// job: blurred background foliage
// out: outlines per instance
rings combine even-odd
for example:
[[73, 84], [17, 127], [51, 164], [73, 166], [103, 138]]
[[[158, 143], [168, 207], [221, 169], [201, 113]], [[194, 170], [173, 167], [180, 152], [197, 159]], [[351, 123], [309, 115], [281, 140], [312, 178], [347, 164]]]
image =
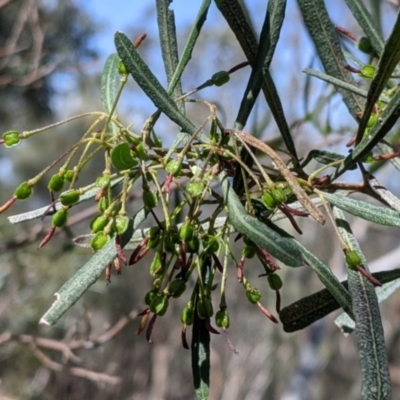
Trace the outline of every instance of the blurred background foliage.
[[[96, 210], [96, 205], [83, 205], [70, 220], [68, 228], [60, 232], [50, 245], [38, 251], [37, 246], [49, 226], [48, 221], [11, 226], [3, 216], [0, 220], [0, 399], [96, 398], [101, 399], [188, 399], [193, 397], [189, 353], [182, 348], [180, 337], [181, 326], [179, 314], [188, 299], [174, 301], [165, 317], [157, 321], [153, 334], [154, 343], [150, 345], [143, 336], [136, 336], [139, 319], [133, 319], [144, 307], [143, 296], [152, 283], [148, 273], [149, 257], [138, 265], [122, 270], [122, 276], [113, 275], [109, 285], [105, 279], [98, 281], [55, 327], [38, 326], [38, 321], [53, 300], [53, 294], [90, 256], [89, 251], [73, 247], [71, 238], [86, 232], [89, 219]], [[32, 129], [82, 112], [100, 109], [100, 74], [104, 59], [98, 37], [107, 21], [100, 23], [80, 1], [2, 0], [0, 6], [0, 131]], [[246, 300], [244, 291], [239, 286], [237, 291], [229, 290], [227, 300], [231, 313], [230, 339], [240, 353], [239, 357], [232, 353], [223, 334], [212, 337], [211, 378], [211, 399], [282, 399], [291, 400], [358, 399], [360, 385], [355, 336], [344, 337], [333, 323], [332, 315], [300, 332], [289, 334], [283, 332], [280, 325], [274, 325]], [[295, 1], [289, 1], [281, 38], [271, 67], [300, 155], [304, 157], [311, 148], [342, 148], [354, 133], [355, 125], [329, 86], [305, 76], [301, 70], [311, 66], [318, 68]], [[31, 177], [77, 140], [89, 126], [80, 120], [38, 136], [10, 151], [0, 148], [0, 204], [7, 200], [19, 182]], [[234, 37], [214, 6], [182, 84], [185, 91], [196, 87], [218, 70], [227, 69], [245, 60]], [[355, 220], [352, 226], [374, 271], [399, 267], [398, 231]], [[398, 292], [381, 306], [390, 361], [394, 398], [400, 398], [400, 296]], [[162, 69], [154, 3], [148, 1], [143, 13], [127, 31], [132, 39], [145, 32], [149, 35], [139, 50], [162, 82], [166, 82]], [[227, 127], [233, 123], [249, 72], [246, 68], [232, 75], [231, 82], [222, 89], [209, 88], [199, 96], [217, 105], [218, 115]], [[343, 258], [328, 229], [303, 220], [303, 244], [328, 264], [337, 275], [344, 279]], [[281, 270], [284, 281], [283, 306], [322, 286], [309, 268]], [[125, 120], [139, 127], [155, 109], [137, 86], [130, 82], [130, 87], [122, 99], [120, 113]], [[262, 97], [246, 130], [267, 140], [273, 140], [278, 133]], [[328, 2], [332, 20], [360, 37], [362, 33], [345, 7], [344, 1]], [[385, 31], [398, 8], [396, 1], [365, 1]], [[49, 204], [49, 196], [45, 182], [36, 187], [35, 195], [28, 203], [19, 203], [12, 210], [13, 214]], [[257, 16], [264, 14], [265, 1], [242, 1], [257, 32], [262, 22]], [[391, 165], [384, 165], [378, 175], [382, 183], [399, 196], [398, 182], [390, 181]], [[208, 115], [208, 108], [188, 105], [190, 119], [200, 124]], [[191, 12], [192, 2], [172, 3], [178, 23], [181, 15]], [[92, 163], [80, 183], [91, 182], [101, 171], [101, 164]], [[274, 296], [260, 279], [259, 287], [264, 289], [264, 302], [273, 308]], [[190, 28], [190, 17], [177, 27], [183, 42]], [[171, 142], [172, 123], [165, 121], [164, 143]], [[255, 278], [260, 271], [249, 264], [246, 272]], [[135, 14], [135, 6], [125, 5], [126, 12]], [[231, 272], [228, 278], [234, 288], [235, 272]], [[112, 329], [124, 326], [114, 337]], [[197, 10], [198, 2], [193, 2], [193, 13]], [[132, 210], [140, 206], [133, 201]]]

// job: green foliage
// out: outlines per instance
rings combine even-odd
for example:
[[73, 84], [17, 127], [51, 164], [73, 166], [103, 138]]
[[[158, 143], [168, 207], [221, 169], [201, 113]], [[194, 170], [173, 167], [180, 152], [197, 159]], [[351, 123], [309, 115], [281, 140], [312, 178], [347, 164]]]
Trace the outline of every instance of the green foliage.
[[[190, 299], [181, 313], [183, 347], [187, 349], [186, 332], [189, 326], [192, 331], [191, 355], [194, 385], [198, 399], [208, 399], [210, 387], [210, 333], [220, 333], [211, 324], [217, 297], [220, 303], [214, 322], [226, 335], [231, 322], [227, 309], [227, 275], [234, 269], [243, 288], [244, 296], [272, 321], [279, 322], [260, 302], [264, 297], [243, 268], [247, 259], [258, 258], [270, 289], [277, 295], [276, 309], [285, 331], [289, 332], [304, 328], [339, 307], [355, 322], [362, 376], [361, 394], [365, 399], [390, 398], [390, 384], [382, 324], [378, 302], [393, 292], [387, 290], [379, 299], [373, 286], [397, 280], [398, 274], [370, 274], [365, 257], [341, 210], [380, 225], [399, 227], [399, 200], [386, 189], [374, 185], [374, 177], [367, 172], [363, 164], [378, 159], [373, 153], [378, 145], [390, 147], [391, 130], [400, 114], [400, 90], [391, 80], [400, 60], [400, 16], [385, 44], [371, 17], [359, 1], [346, 1], [370, 41], [372, 63], [364, 64], [357, 72], [369, 85], [369, 90], [361, 89], [346, 66], [347, 53], [343, 51], [337, 32], [322, 0], [298, 0], [302, 16], [326, 73], [306, 69], [306, 73], [334, 85], [353, 118], [359, 121], [358, 133], [349, 144], [355, 146], [349, 155], [322, 149], [311, 149], [304, 160], [300, 159], [291, 127], [285, 115], [283, 102], [269, 69], [286, 15], [286, 0], [269, 0], [258, 42], [240, 2], [219, 0], [215, 2], [247, 57], [247, 61], [226, 71], [216, 72], [205, 82], [186, 94], [182, 92], [181, 77], [184, 72], [190, 73], [189, 61], [197, 44], [211, 1], [203, 1], [182, 53], [179, 58], [174, 14], [168, 0], [156, 0], [162, 57], [169, 87], [165, 89], [141, 54], [142, 35], [134, 44], [124, 33], [117, 32], [114, 39], [117, 53], [110, 55], [105, 64], [101, 82], [102, 111], [87, 113], [53, 125], [20, 133], [15, 130], [4, 132], [2, 142], [9, 152], [22, 141], [74, 119], [90, 117], [95, 120], [78, 142], [40, 172], [18, 186], [10, 200], [0, 208], [0, 212], [6, 211], [18, 200], [27, 200], [35, 187], [45, 178], [50, 195], [61, 192], [49, 207], [10, 217], [12, 224], [52, 214], [52, 227], [39, 247], [50, 242], [56, 229], [66, 227], [69, 215], [76, 205], [94, 200], [99, 213], [90, 224], [91, 234], [77, 238], [76, 242], [93, 250], [94, 254], [56, 293], [56, 300], [39, 322], [54, 325], [97, 280], [105, 269], [108, 281], [113, 265], [119, 274], [122, 264], [134, 265], [144, 258], [148, 263], [148, 274], [153, 281], [144, 298], [146, 306], [138, 333], [146, 328], [146, 339], [151, 342], [154, 323], [162, 316], [179, 319], [174, 313], [176, 299], [187, 294]], [[185, 106], [196, 92], [213, 85], [223, 88], [231, 82], [231, 73], [248, 66], [252, 70], [232, 129], [227, 129], [221, 121], [217, 105], [205, 100], [194, 106], [208, 107], [209, 115], [201, 125], [187, 115]], [[295, 217], [311, 217], [323, 226], [326, 218], [318, 208], [323, 205], [335, 227], [336, 238], [343, 251], [343, 262], [348, 268], [348, 282], [341, 283], [326, 264], [297, 240], [288, 226], [302, 234]], [[315, 272], [326, 289], [280, 310], [280, 293], [286, 277], [275, 272], [283, 266], [309, 268]], [[242, 131], [262, 90], [286, 149], [279, 154], [264, 142]], [[139, 131], [117, 113], [127, 81], [132, 77], [157, 109]], [[160, 113], [177, 125], [172, 145], [166, 148], [162, 146]], [[98, 154], [103, 157], [103, 168], [88, 185], [79, 185], [78, 180]], [[365, 184], [350, 186], [337, 178], [356, 168], [362, 173]], [[355, 191], [381, 199], [385, 207], [346, 197]], [[126, 211], [133, 193], [142, 208], [132, 216]], [[284, 217], [288, 223], [285, 230], [273, 223]], [[241, 246], [242, 257], [239, 262], [234, 255], [236, 246]], [[153, 226], [145, 231], [138, 228], [146, 220]], [[244, 242], [234, 243], [232, 233], [240, 234]], [[60, 164], [58, 172], [49, 177], [48, 173], [56, 164]], [[261, 163], [261, 159], [272, 161], [273, 167]], [[212, 206], [209, 215], [203, 215], [206, 206]], [[123, 253], [133, 249], [129, 259]], [[323, 165], [315, 169], [314, 160]]]

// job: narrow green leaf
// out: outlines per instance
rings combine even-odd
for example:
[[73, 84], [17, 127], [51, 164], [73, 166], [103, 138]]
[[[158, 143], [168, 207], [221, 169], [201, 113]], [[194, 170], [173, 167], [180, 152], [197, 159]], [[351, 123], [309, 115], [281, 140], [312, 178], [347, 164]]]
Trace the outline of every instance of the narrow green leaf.
[[[303, 329], [332, 312], [339, 309], [340, 305], [337, 301], [327, 289], [322, 290], [317, 292], [303, 298], [283, 308], [279, 315], [285, 332], [293, 332]], [[383, 284], [394, 281], [395, 281], [397, 286], [400, 282], [400, 269], [393, 270], [379, 272], [371, 274]], [[377, 289], [378, 300], [382, 301], [378, 292], [387, 292], [387, 289], [391, 284]], [[348, 280], [340, 282], [348, 290]], [[343, 313], [349, 321], [353, 321], [348, 315], [347, 313]]]
[[356, 139], [356, 143], [360, 142], [364, 134], [369, 119], [374, 107], [392, 74], [400, 60], [400, 10], [392, 31], [386, 43], [379, 60], [378, 66], [369, 88], [367, 100], [364, 108], [362, 117], [360, 121]]
[[266, 225], [248, 214], [234, 191], [229, 183], [225, 173], [220, 173], [219, 178], [228, 212], [228, 217], [235, 230], [247, 237], [257, 245], [266, 250], [273, 256], [287, 265], [295, 267], [303, 265], [301, 254], [292, 244], [288, 239], [282, 237]]
[[204, 23], [207, 17], [208, 11], [211, 1], [212, 0], [203, 0], [189, 35], [180, 59], [169, 84], [168, 94], [172, 94], [178, 82], [180, 81], [182, 74], [191, 58], [196, 43], [199, 36]]
[[[286, 120], [281, 102], [275, 85], [268, 68], [273, 55], [277, 40], [279, 39], [279, 33], [285, 10], [286, 2], [282, 0], [270, 1], [268, 5], [271, 18], [270, 32], [269, 49], [266, 56], [263, 70], [264, 80], [262, 88], [264, 95], [274, 117], [286, 146], [289, 152], [297, 159], [296, 149]], [[258, 47], [257, 40], [252, 29], [238, 0], [215, 0], [216, 5], [226, 20], [237, 39], [252, 67], [255, 68], [256, 64]], [[234, 129], [237, 130], [242, 130], [246, 121], [241, 121], [238, 116]]]
[[353, 15], [364, 32], [370, 41], [373, 48], [378, 56], [383, 52], [384, 45], [384, 41], [381, 35], [379, 27], [375, 22], [366, 7], [362, 0], [345, 0], [347, 4]]
[[[113, 261], [117, 254], [116, 245], [116, 239], [112, 238], [104, 247], [93, 255], [90, 260], [77, 271], [74, 276], [70, 279], [55, 293], [56, 299], [49, 310], [41, 318], [40, 323], [48, 325], [54, 325], [62, 316], [65, 312], [75, 304], [91, 285], [93, 285], [102, 274], [107, 265]], [[146, 216], [145, 210], [141, 209], [130, 222], [128, 229], [121, 235], [121, 246], [124, 247], [129, 241], [133, 233], [144, 220]]]
[[305, 160], [301, 162], [301, 167], [303, 168], [313, 159], [322, 164], [327, 165], [337, 161], [343, 160], [344, 156], [343, 155], [323, 150], [314, 149], [309, 152]]
[[[306, 26], [313, 40], [322, 63], [327, 74], [351, 85], [355, 86], [355, 82], [351, 74], [344, 68], [347, 63], [343, 55], [335, 28], [330, 19], [323, 0], [297, 0]], [[338, 92], [340, 92], [347, 107], [355, 119], [357, 113], [363, 110], [363, 103], [357, 95], [341, 88], [337, 88]]]
[[[170, 85], [171, 80], [179, 61], [174, 12], [169, 7], [172, 1], [173, 0], [156, 0], [157, 20], [159, 31], [159, 35], [161, 46], [163, 62], [167, 77], [168, 85]], [[178, 81], [173, 92], [175, 98], [182, 95], [182, 90], [180, 81]], [[180, 109], [184, 114], [184, 103], [180, 103]]]
[[[364, 399], [391, 399], [391, 392], [390, 377], [383, 330], [378, 301], [374, 286], [358, 271], [348, 267], [348, 282], [351, 295], [356, 324], [356, 331], [362, 375], [362, 395]], [[357, 252], [363, 262], [362, 267], [368, 272], [368, 267], [364, 256], [344, 216], [343, 212], [336, 207], [333, 207], [333, 213], [340, 235], [348, 247], [352, 250]]]
[[290, 238], [286, 232], [274, 225], [274, 230], [284, 237], [286, 235], [296, 249], [300, 251], [306, 264], [310, 266], [323, 284], [346, 312], [352, 317], [351, 298], [349, 292], [342, 286], [340, 282], [327, 265], [322, 262], [318, 258], [295, 239], [291, 237]]
[[[303, 72], [309, 75], [316, 77], [333, 85], [349, 91], [358, 95], [366, 99], [368, 95], [367, 91], [347, 82], [341, 80], [328, 75], [321, 72], [306, 68]], [[387, 103], [391, 100], [388, 96], [381, 95], [378, 99], [382, 101]]]
[[323, 192], [322, 195], [329, 203], [351, 214], [361, 218], [381, 225], [392, 226], [400, 226], [400, 217], [399, 213], [389, 208], [375, 205], [359, 200], [352, 199], [344, 196]]
[[377, 122], [372, 127], [368, 135], [365, 135], [361, 141], [339, 167], [332, 177], [332, 181], [337, 178], [358, 162], [362, 161], [364, 157], [368, 155], [372, 150], [386, 135], [392, 128], [400, 117], [400, 90], [397, 90], [388, 105], [384, 109]]
[[[196, 134], [196, 129], [192, 122], [184, 115], [178, 109], [174, 101], [168, 94], [143, 60], [127, 36], [120, 32], [115, 33], [115, 43], [118, 54], [137, 83], [158, 108], [172, 120], [176, 123], [186, 132], [191, 135]], [[204, 142], [208, 142], [208, 138], [200, 132], [197, 137]]]
[[[376, 291], [379, 303], [385, 300], [395, 292], [400, 286], [400, 278], [385, 284], [381, 287], [376, 288]], [[356, 326], [354, 321], [347, 316], [349, 315], [342, 313], [336, 318], [335, 323], [343, 332], [345, 335], [349, 334], [353, 332]], [[383, 284], [384, 280], [381, 278], [380, 280]], [[392, 271], [397, 271], [396, 269]], [[373, 274], [374, 276], [377, 274]]]
[[[119, 56], [115, 53], [110, 55], [107, 59], [102, 73], [101, 82], [101, 99], [103, 107], [106, 113], [110, 114], [112, 112], [114, 104], [117, 94], [117, 84], [119, 76], [118, 72], [118, 68], [120, 60]], [[117, 128], [115, 124], [111, 122], [110, 127], [113, 133], [117, 133]]]

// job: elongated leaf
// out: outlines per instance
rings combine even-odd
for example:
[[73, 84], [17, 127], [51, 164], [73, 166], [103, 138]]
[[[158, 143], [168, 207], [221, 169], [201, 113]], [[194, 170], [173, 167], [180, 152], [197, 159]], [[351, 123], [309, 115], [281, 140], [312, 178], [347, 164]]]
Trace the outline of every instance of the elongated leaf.
[[371, 83], [368, 93], [366, 104], [365, 104], [362, 117], [360, 121], [356, 139], [356, 143], [360, 142], [364, 134], [369, 119], [374, 107], [392, 74], [400, 60], [400, 10], [399, 12], [394, 27], [386, 43], [378, 64], [377, 69]]
[[365, 135], [361, 141], [339, 167], [332, 177], [332, 181], [337, 178], [358, 162], [362, 161], [364, 157], [368, 155], [369, 153], [386, 135], [392, 128], [395, 124], [400, 116], [400, 90], [397, 90], [388, 105], [384, 109], [377, 122], [372, 127], [368, 135]]
[[315, 149], [310, 151], [305, 160], [302, 162], [301, 167], [304, 168], [310, 161], [314, 159], [315, 160], [322, 164], [327, 165], [337, 161], [343, 160], [344, 156], [340, 154], [330, 152], [323, 150], [319, 150]]
[[[377, 296], [373, 285], [358, 271], [348, 267], [348, 280], [352, 301], [356, 324], [356, 331], [362, 375], [362, 395], [364, 399], [391, 399], [391, 392], [390, 377], [387, 356], [384, 339], [384, 335]], [[333, 212], [339, 233], [349, 249], [357, 252], [363, 263], [362, 267], [368, 272], [368, 267], [364, 256], [346, 220], [342, 211], [336, 207], [333, 207]]]
[[[333, 85], [349, 91], [366, 99], [369, 93], [365, 90], [360, 88], [354, 85], [333, 77], [318, 71], [313, 70], [308, 68], [302, 71], [311, 76], [316, 77]], [[378, 99], [382, 101], [387, 103], [391, 100], [388, 96], [381, 95]]]
[[[279, 315], [285, 332], [292, 332], [303, 329], [332, 312], [339, 309], [340, 305], [337, 301], [327, 289], [322, 290], [317, 292], [303, 298], [283, 308]], [[400, 283], [400, 269], [396, 269], [394, 270], [377, 272], [372, 274], [373, 276], [383, 284], [390, 282], [395, 280]], [[378, 300], [382, 302], [379, 293], [384, 291], [379, 289], [386, 289], [390, 286], [385, 285], [377, 289]], [[348, 289], [348, 280], [341, 282], [344, 287]], [[354, 322], [347, 313], [343, 313], [349, 321]]]
[[186, 67], [192, 56], [193, 50], [200, 34], [200, 32], [207, 17], [208, 11], [211, 1], [212, 0], [203, 0], [197, 15], [190, 32], [181, 57], [169, 84], [168, 92], [170, 95], [174, 91], [175, 87], [180, 80], [183, 72]]
[[[118, 32], [115, 35], [115, 43], [118, 54], [137, 83], [158, 108], [172, 120], [176, 123], [186, 132], [191, 135], [196, 134], [196, 128], [188, 118], [181, 113], [174, 102], [142, 59], [137, 51], [127, 36], [122, 33]], [[200, 132], [197, 137], [204, 142], [209, 142], [207, 137]]]
[[323, 197], [331, 204], [351, 214], [361, 218], [381, 225], [392, 226], [400, 226], [400, 217], [399, 213], [389, 208], [375, 205], [359, 200], [352, 199], [348, 197], [323, 192]]
[[274, 230], [284, 237], [287, 237], [292, 243], [295, 248], [301, 252], [304, 260], [315, 272], [320, 280], [345, 311], [352, 317], [351, 298], [349, 293], [343, 286], [327, 265], [322, 262], [318, 258], [295, 239], [291, 237], [284, 231], [275, 225]]
[[[75, 304], [91, 285], [93, 285], [102, 274], [107, 265], [113, 261], [117, 254], [115, 238], [112, 238], [102, 249], [94, 254], [89, 261], [76, 272], [74, 276], [70, 279], [55, 293], [56, 299], [52, 306], [43, 316], [40, 321], [41, 324], [54, 325], [62, 316], [65, 312]], [[121, 246], [124, 247], [129, 241], [134, 230], [136, 230], [146, 217], [145, 211], [142, 208], [131, 221], [128, 228], [121, 237]]]
[[373, 48], [378, 56], [383, 52], [384, 45], [384, 41], [381, 35], [379, 27], [375, 22], [366, 7], [362, 0], [345, 0], [345, 1], [352, 13], [355, 18], [366, 35], [370, 41]]
[[[109, 55], [106, 61], [103, 71], [101, 79], [101, 99], [103, 107], [106, 113], [110, 114], [112, 112], [117, 93], [117, 83], [119, 76], [118, 71], [118, 67], [120, 59], [116, 53]], [[118, 131], [116, 125], [111, 122], [110, 128], [114, 134]]]
[[287, 265], [292, 267], [301, 266], [303, 262], [300, 252], [287, 239], [282, 237], [257, 219], [249, 215], [244, 208], [236, 194], [229, 183], [225, 174], [221, 173], [219, 178], [228, 212], [228, 217], [235, 230], [247, 237], [257, 245], [266, 250], [273, 256]]
[[[296, 158], [296, 149], [286, 120], [281, 102], [276, 88], [268, 68], [271, 59], [276, 45], [274, 41], [278, 39], [281, 21], [284, 17], [285, 2], [281, 0], [277, 1], [269, 2], [269, 9], [274, 17], [273, 27], [271, 24], [270, 41], [270, 47], [265, 59], [264, 78], [264, 83], [262, 87], [264, 95], [274, 117], [286, 146], [289, 152]], [[226, 20], [236, 37], [252, 67], [255, 67], [258, 46], [256, 38], [238, 0], [215, 0], [216, 5]], [[238, 116], [237, 124], [236, 122], [234, 129], [241, 130], [241, 125], [246, 121], [240, 121]]]
[[[322, 63], [327, 74], [351, 85], [355, 86], [355, 81], [349, 72], [345, 69], [346, 61], [343, 55], [335, 28], [329, 17], [323, 0], [297, 0], [306, 26], [313, 40]], [[338, 88], [338, 92], [340, 92], [347, 107], [355, 119], [357, 113], [363, 110], [363, 104], [357, 95], [346, 90]]]
[[364, 179], [367, 179], [370, 186], [372, 190], [394, 210], [400, 215], [400, 199], [382, 185], [380, 183], [375, 177], [370, 174], [364, 173]]
[[[156, 0], [157, 16], [157, 21], [161, 46], [163, 62], [167, 77], [168, 85], [170, 85], [171, 80], [179, 61], [174, 12], [169, 7], [172, 0]], [[179, 80], [173, 92], [175, 98], [182, 95], [182, 90]], [[182, 101], [179, 105], [180, 111], [184, 114], [184, 104]]]

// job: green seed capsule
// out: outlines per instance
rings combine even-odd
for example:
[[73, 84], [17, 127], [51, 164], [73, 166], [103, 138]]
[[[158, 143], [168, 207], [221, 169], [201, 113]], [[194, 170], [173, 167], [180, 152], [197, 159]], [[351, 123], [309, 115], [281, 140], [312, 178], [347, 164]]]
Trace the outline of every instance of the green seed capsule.
[[128, 70], [124, 62], [122, 61], [120, 61], [118, 65], [118, 74], [121, 75], [126, 75], [128, 74]]
[[61, 191], [64, 185], [65, 181], [64, 177], [62, 176], [58, 173], [55, 173], [51, 178], [48, 184], [48, 189], [52, 191], [57, 192]]
[[228, 72], [226, 71], [220, 71], [212, 75], [211, 79], [214, 85], [219, 86], [221, 86], [228, 82], [230, 80], [230, 76]]
[[182, 169], [182, 165], [181, 161], [177, 160], [173, 160], [169, 161], [165, 168], [167, 172], [175, 176], [179, 175]]
[[374, 52], [370, 39], [367, 37], [362, 37], [357, 44], [357, 48], [361, 51], [367, 54], [372, 55]]
[[194, 312], [193, 308], [191, 308], [187, 307], [183, 309], [181, 316], [181, 321], [183, 325], [189, 326], [193, 324], [194, 318]]
[[282, 288], [283, 284], [282, 280], [279, 275], [275, 274], [272, 274], [268, 275], [268, 282], [271, 289], [275, 290], [279, 290]]
[[179, 243], [179, 239], [178, 235], [174, 232], [170, 232], [172, 233], [167, 233], [164, 237], [164, 248], [167, 252], [175, 254], [175, 248], [178, 243]]
[[109, 221], [109, 218], [103, 215], [98, 215], [94, 217], [90, 224], [90, 228], [92, 233], [96, 233], [102, 231], [107, 225]]
[[68, 170], [64, 175], [65, 180], [69, 182], [71, 182], [73, 179], [74, 175], [74, 171], [72, 170]]
[[159, 295], [158, 291], [154, 289], [148, 291], [145, 296], [144, 301], [146, 305], [150, 306], [151, 302], [153, 301], [155, 297]]
[[355, 270], [357, 269], [357, 267], [362, 265], [362, 261], [360, 257], [357, 252], [352, 250], [353, 251], [346, 251], [345, 255], [345, 259], [346, 263], [350, 269]]
[[225, 328], [225, 329], [229, 328], [230, 324], [230, 320], [229, 315], [226, 309], [224, 310], [220, 310], [216, 313], [215, 318], [215, 320], [217, 327], [221, 328]]
[[152, 249], [157, 249], [159, 247], [160, 241], [160, 236], [154, 238], [149, 240], [147, 243], [147, 248]]
[[129, 217], [120, 215], [117, 215], [114, 220], [115, 224], [115, 228], [117, 233], [120, 234], [124, 233], [128, 227], [129, 223]]
[[52, 226], [54, 227], [58, 227], [58, 228], [62, 227], [66, 224], [68, 217], [68, 213], [66, 209], [62, 208], [61, 207], [52, 217]]
[[158, 227], [152, 227], [147, 231], [146, 236], [149, 237], [150, 239], [154, 239], [160, 236], [160, 228]]
[[279, 205], [283, 203], [287, 200], [286, 196], [283, 190], [279, 188], [275, 187], [275, 188], [271, 190], [272, 197], [273, 197], [276, 202], [277, 205]]
[[207, 317], [207, 311], [205, 303], [205, 301], [201, 299], [197, 302], [197, 314], [200, 319], [206, 319]]
[[63, 204], [65, 206], [69, 206], [73, 205], [79, 201], [80, 196], [78, 191], [74, 189], [73, 189], [61, 194], [59, 199], [62, 205]]
[[111, 180], [109, 176], [101, 176], [96, 179], [96, 186], [100, 187], [101, 188], [109, 188], [111, 183]]
[[262, 196], [262, 200], [268, 209], [273, 210], [276, 208], [277, 204], [275, 199], [272, 194], [269, 190], [268, 190], [264, 192]]
[[33, 191], [33, 190], [30, 184], [26, 181], [24, 182], [22, 182], [15, 191], [14, 194], [15, 197], [20, 200], [24, 200], [28, 198], [32, 195]]
[[196, 254], [199, 252], [200, 246], [200, 241], [198, 237], [197, 236], [193, 236], [191, 240], [188, 242], [187, 243], [187, 249], [188, 253], [192, 253]]
[[157, 196], [154, 192], [147, 190], [148, 191], [143, 191], [143, 193], [142, 197], [144, 205], [147, 210], [150, 210], [156, 207], [157, 205]]
[[139, 159], [143, 160], [146, 158], [147, 154], [145, 147], [143, 143], [144, 142], [141, 142], [134, 147], [136, 147], [136, 151], [134, 152], [134, 156], [138, 157]]
[[102, 232], [97, 232], [92, 239], [91, 244], [91, 248], [96, 251], [99, 250], [105, 246], [110, 239], [110, 235], [106, 235]]
[[170, 294], [173, 298], [178, 298], [185, 292], [186, 288], [186, 284], [183, 280], [179, 279], [174, 279], [170, 284], [168, 290]]
[[101, 198], [98, 203], [98, 210], [102, 213], [104, 213], [106, 211], [110, 204], [108, 198], [105, 196]]
[[182, 225], [179, 230], [179, 237], [181, 241], [185, 241], [186, 242], [190, 241], [193, 237], [194, 233], [194, 230], [191, 224], [187, 222], [183, 224]]
[[186, 189], [189, 194], [193, 197], [197, 197], [201, 195], [203, 192], [205, 188], [205, 186], [203, 182], [196, 179], [193, 179], [188, 182]]
[[360, 73], [360, 76], [366, 78], [371, 79], [374, 77], [375, 73], [375, 67], [371, 65], [367, 64], [363, 66]]
[[242, 250], [242, 254], [245, 258], [249, 259], [253, 258], [256, 253], [256, 250], [254, 246], [252, 245], [248, 246], [247, 246]]
[[150, 310], [154, 313], [160, 316], [163, 316], [166, 312], [168, 308], [169, 302], [168, 298], [164, 296], [158, 295], [152, 300], [152, 301], [150, 305]]
[[208, 235], [203, 239], [204, 253], [210, 255], [218, 251], [219, 249], [219, 245], [218, 241], [214, 236]]
[[163, 267], [162, 262], [162, 256], [160, 252], [157, 252], [154, 257], [152, 262], [150, 266], [150, 275], [154, 277], [161, 275], [163, 271], [162, 272]]
[[249, 285], [246, 288], [246, 295], [249, 301], [253, 304], [257, 304], [261, 299], [261, 294], [258, 289], [255, 288]]
[[4, 144], [6, 148], [11, 148], [16, 146], [21, 143], [20, 134], [18, 131], [8, 131], [3, 134], [2, 139], [4, 140]]

